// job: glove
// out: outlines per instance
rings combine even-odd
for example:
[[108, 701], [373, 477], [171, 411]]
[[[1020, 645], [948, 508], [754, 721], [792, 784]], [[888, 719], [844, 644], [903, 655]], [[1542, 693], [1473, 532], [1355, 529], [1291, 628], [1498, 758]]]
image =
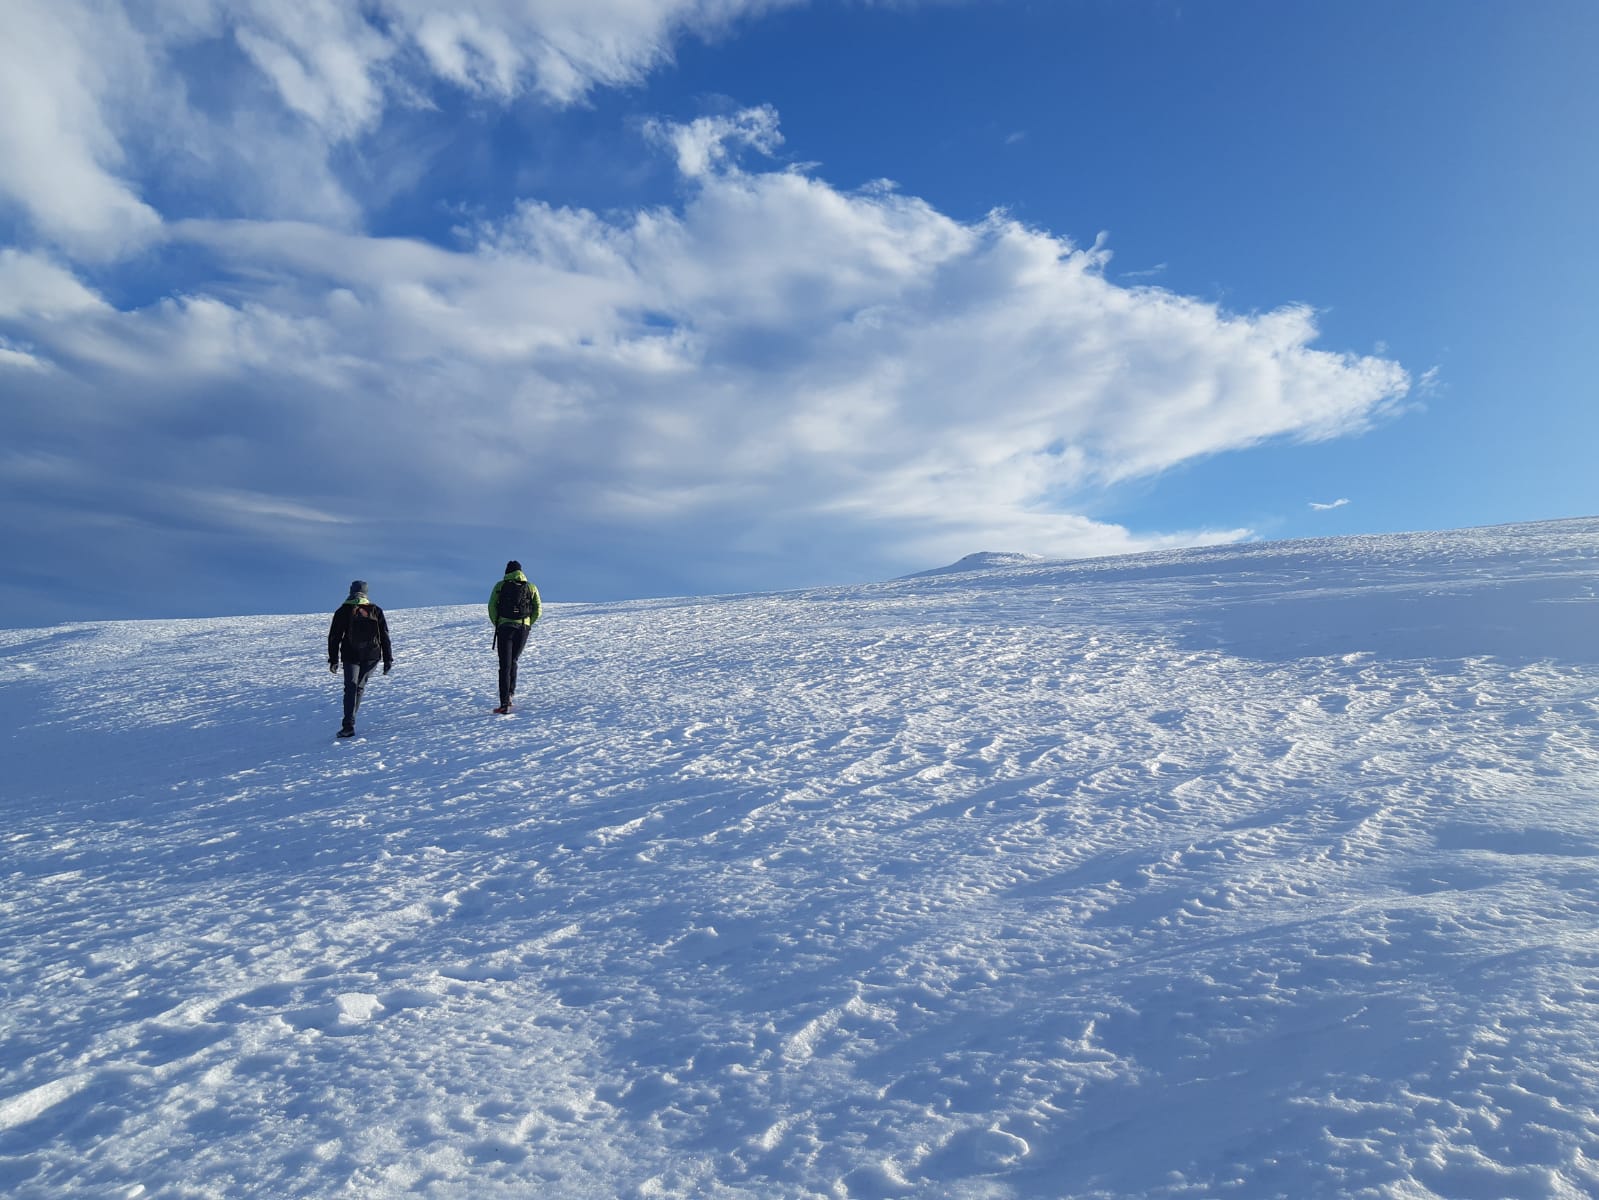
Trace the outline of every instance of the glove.
[[330, 662], [329, 667], [330, 673], [338, 673], [338, 666], [337, 662]]
[[392, 661], [384, 663], [382, 672], [385, 676], [390, 673], [392, 666]]

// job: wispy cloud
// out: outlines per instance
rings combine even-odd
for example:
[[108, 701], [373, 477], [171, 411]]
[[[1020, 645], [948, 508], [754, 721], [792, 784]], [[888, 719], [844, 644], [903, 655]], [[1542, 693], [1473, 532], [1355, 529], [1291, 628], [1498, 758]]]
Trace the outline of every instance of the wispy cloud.
[[1351, 502], [1346, 498], [1340, 498], [1331, 502], [1319, 502], [1313, 501], [1309, 502], [1309, 507], [1316, 511], [1326, 511], [1333, 510], [1347, 505]]
[[1159, 263], [1150, 268], [1134, 270], [1123, 270], [1118, 272], [1119, 277], [1126, 279], [1148, 279], [1157, 277], [1165, 273], [1168, 268], [1168, 263]]
[[687, 33], [713, 34], [739, 19], [803, 0], [600, 0], [555, 4], [510, 0], [369, 0], [156, 0], [135, 6], [66, 0], [9, 0], [0, 10], [0, 197], [24, 212], [40, 234], [80, 256], [116, 257], [144, 246], [164, 217], [148, 196], [163, 168], [202, 186], [240, 188], [261, 214], [353, 221], [355, 205], [339, 186], [329, 161], [341, 146], [374, 130], [391, 110], [432, 106], [443, 91], [463, 92], [499, 103], [529, 95], [555, 107], [577, 104], [595, 88], [633, 84], [670, 56], [673, 41]]

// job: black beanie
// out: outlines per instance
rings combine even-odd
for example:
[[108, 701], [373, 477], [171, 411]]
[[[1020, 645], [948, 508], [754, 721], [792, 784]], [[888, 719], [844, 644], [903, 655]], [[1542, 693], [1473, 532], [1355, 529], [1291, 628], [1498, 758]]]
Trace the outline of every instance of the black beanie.
[[350, 595], [364, 595], [367, 590], [367, 582], [360, 580], [353, 580], [350, 585]]
[[506, 565], [505, 572], [508, 574], [513, 572], [523, 570], [519, 561], [512, 559]]

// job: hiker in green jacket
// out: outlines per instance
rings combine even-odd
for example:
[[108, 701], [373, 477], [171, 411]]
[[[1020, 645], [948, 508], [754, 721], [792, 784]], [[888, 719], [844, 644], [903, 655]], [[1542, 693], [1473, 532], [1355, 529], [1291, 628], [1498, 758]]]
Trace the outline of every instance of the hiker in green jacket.
[[512, 709], [517, 680], [517, 662], [525, 647], [533, 624], [538, 620], [541, 610], [541, 601], [537, 587], [528, 580], [517, 560], [511, 560], [506, 565], [504, 577], [494, 585], [488, 601], [488, 615], [495, 628], [494, 644], [497, 650], [499, 670], [499, 706], [492, 710], [498, 714], [508, 714]]

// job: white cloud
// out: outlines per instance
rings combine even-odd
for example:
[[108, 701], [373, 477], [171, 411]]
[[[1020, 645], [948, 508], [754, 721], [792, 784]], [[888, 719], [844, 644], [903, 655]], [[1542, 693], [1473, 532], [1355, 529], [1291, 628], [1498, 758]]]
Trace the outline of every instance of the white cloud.
[[115, 5], [103, 11], [57, 0], [7, 0], [0, 8], [0, 195], [27, 212], [44, 234], [86, 257], [114, 255], [143, 239], [161, 223], [158, 214], [141, 199], [126, 170], [117, 116], [152, 74], [142, 44]]
[[555, 104], [573, 104], [595, 87], [632, 85], [669, 56], [674, 39], [687, 31], [713, 34], [739, 18], [790, 5], [800, 0], [461, 0], [443, 9], [433, 0], [382, 0], [380, 8], [400, 35], [420, 48], [433, 72], [459, 86], [504, 98], [528, 88]]
[[687, 124], [664, 122], [651, 122], [645, 127], [649, 136], [673, 148], [680, 173], [691, 179], [697, 179], [726, 164], [732, 156], [729, 146], [747, 146], [767, 155], [771, 155], [782, 142], [776, 111], [766, 105], [729, 116], [702, 117]]
[[[144, 246], [163, 222], [148, 193], [170, 175], [213, 192], [212, 204], [273, 217], [306, 217], [353, 226], [357, 208], [336, 182], [331, 160], [343, 146], [372, 133], [393, 107], [427, 106], [439, 88], [457, 88], [499, 103], [529, 93], [559, 107], [578, 103], [595, 88], [634, 84], [670, 56], [674, 40], [692, 31], [710, 35], [743, 18], [803, 0], [387, 0], [147, 0], [137, 6], [74, 0], [8, 0], [0, 6], [0, 202], [15, 206], [44, 238], [83, 260], [117, 257]], [[185, 55], [206, 64], [185, 74]]]
[[[714, 34], [738, 20], [804, 0], [452, 0], [374, 0], [359, 6], [340, 0], [210, 0], [210, 19], [170, 27], [179, 30], [227, 25], [288, 106], [337, 137], [369, 127], [391, 95], [403, 97], [420, 75], [502, 101], [529, 91], [563, 107], [581, 101], [593, 88], [633, 85], [671, 56], [673, 42], [686, 33]], [[186, 0], [189, 8], [202, 7], [202, 0]]]
[[0, 318], [13, 318], [25, 315], [50, 318], [89, 311], [108, 310], [109, 306], [94, 292], [80, 282], [72, 272], [46, 256], [9, 248], [0, 250]]
[[283, 103], [333, 140], [348, 138], [374, 126], [384, 107], [383, 84], [377, 73], [399, 49], [392, 39], [371, 24], [361, 9], [342, 0], [255, 0], [234, 10], [233, 36], [240, 47], [275, 88]]
[[13, 346], [0, 338], [0, 369], [21, 370], [41, 372], [49, 370], [49, 365], [27, 351]]
[[1314, 511], [1330, 511], [1347, 505], [1350, 501], [1346, 498], [1341, 498], [1331, 502], [1317, 502], [1313, 501], [1308, 504]]
[[693, 190], [681, 209], [602, 215], [529, 203], [458, 251], [292, 222], [175, 222], [168, 236], [213, 258], [227, 294], [177, 296], [132, 312], [111, 312], [44, 263], [0, 259], [0, 273], [34, 274], [33, 294], [67, 299], [14, 311], [7, 326], [23, 342], [74, 373], [80, 397], [51, 436], [70, 441], [86, 404], [94, 407], [97, 433], [78, 442], [86, 471], [137, 471], [175, 486], [272, 497], [284, 486], [281, 463], [296, 463], [296, 506], [327, 513], [349, 503], [399, 521], [478, 521], [487, 495], [532, 480], [543, 519], [568, 528], [651, 530], [660, 548], [811, 547], [850, 543], [861, 560], [914, 569], [986, 546], [1065, 556], [1246, 537], [1244, 529], [1137, 535], [1072, 514], [1073, 502], [1096, 487], [1273, 438], [1316, 440], [1365, 428], [1403, 396], [1409, 380], [1394, 362], [1315, 350], [1315, 315], [1300, 306], [1248, 317], [1155, 288], [1124, 288], [1104, 278], [1105, 251], [1083, 248], [1000, 215], [969, 225], [883, 186], [847, 193], [795, 171], [737, 169], [711, 146], [776, 137], [775, 118], [757, 109], [716, 124], [662, 129]]

